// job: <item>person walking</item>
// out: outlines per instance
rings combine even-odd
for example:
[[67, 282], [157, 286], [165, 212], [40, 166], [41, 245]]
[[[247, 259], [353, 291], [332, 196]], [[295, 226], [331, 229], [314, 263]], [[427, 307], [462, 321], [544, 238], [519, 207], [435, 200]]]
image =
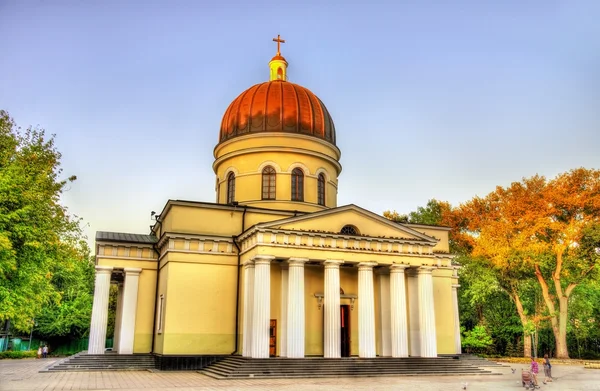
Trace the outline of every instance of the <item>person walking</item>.
[[37, 357], [39, 360], [42, 356], [42, 347], [41, 344], [38, 348], [37, 353]]
[[550, 363], [549, 359], [548, 354], [544, 354], [544, 361], [543, 366], [544, 364], [544, 370], [545, 378], [543, 382], [545, 384], [548, 382], [552, 382], [553, 380], [551, 374], [551, 370], [552, 366]]
[[42, 350], [42, 352], [43, 358], [47, 358], [48, 351], [48, 347], [49, 346], [45, 345]]
[[537, 375], [539, 371], [539, 366], [538, 364], [535, 360], [533, 356], [531, 358], [531, 372], [534, 382], [535, 387], [538, 387], [538, 384]]

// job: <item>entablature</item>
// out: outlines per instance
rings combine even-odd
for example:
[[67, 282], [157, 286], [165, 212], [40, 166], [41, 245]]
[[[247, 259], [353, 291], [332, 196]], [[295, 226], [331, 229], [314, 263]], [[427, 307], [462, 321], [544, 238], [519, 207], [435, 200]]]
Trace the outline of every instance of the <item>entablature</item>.
[[169, 252], [178, 252], [204, 254], [221, 255], [230, 255], [238, 253], [234, 249], [233, 237], [209, 235], [202, 235], [165, 232], [157, 243], [161, 259]]
[[345, 235], [332, 232], [321, 232], [255, 227], [245, 233], [238, 239], [242, 254], [259, 245], [263, 246], [301, 248], [325, 249], [330, 250], [382, 254], [380, 253], [399, 254], [410, 256], [424, 256], [430, 258], [438, 258], [438, 254], [433, 252], [436, 243], [419, 239], [409, 238], [397, 238]]

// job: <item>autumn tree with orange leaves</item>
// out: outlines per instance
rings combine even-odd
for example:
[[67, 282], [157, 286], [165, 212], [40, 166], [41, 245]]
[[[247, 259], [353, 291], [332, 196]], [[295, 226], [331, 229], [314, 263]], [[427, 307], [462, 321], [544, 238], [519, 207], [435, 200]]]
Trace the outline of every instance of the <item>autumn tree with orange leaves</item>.
[[578, 285], [597, 275], [600, 262], [597, 253], [581, 252], [581, 243], [586, 240], [586, 233], [600, 223], [600, 170], [579, 168], [560, 175], [549, 181], [545, 177], [535, 176], [512, 184], [506, 188], [500, 187], [483, 198], [477, 197], [452, 210], [445, 219], [447, 224], [453, 227], [453, 240], [460, 248], [467, 249], [471, 256], [486, 260], [495, 271], [500, 284], [514, 302], [524, 325], [529, 321], [523, 309], [519, 292], [519, 281], [534, 277], [541, 288], [547, 313], [555, 339], [557, 358], [568, 358], [567, 329], [569, 298]]

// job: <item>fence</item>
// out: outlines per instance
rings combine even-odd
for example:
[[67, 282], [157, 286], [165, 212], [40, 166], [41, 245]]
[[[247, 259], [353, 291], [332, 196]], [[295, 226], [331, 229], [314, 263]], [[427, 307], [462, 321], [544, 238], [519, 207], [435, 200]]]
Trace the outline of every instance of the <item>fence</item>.
[[[34, 338], [31, 342], [31, 350], [37, 350], [38, 347], [47, 344], [49, 345], [50, 355], [68, 356], [88, 349], [89, 338], [84, 338], [73, 340], [54, 346], [52, 344], [45, 341]], [[27, 351], [29, 348], [29, 338], [13, 338], [9, 337], [8, 344], [5, 337], [0, 337], [0, 352], [7, 350], [18, 351]], [[107, 349], [113, 347], [113, 338], [107, 338], [105, 346]]]

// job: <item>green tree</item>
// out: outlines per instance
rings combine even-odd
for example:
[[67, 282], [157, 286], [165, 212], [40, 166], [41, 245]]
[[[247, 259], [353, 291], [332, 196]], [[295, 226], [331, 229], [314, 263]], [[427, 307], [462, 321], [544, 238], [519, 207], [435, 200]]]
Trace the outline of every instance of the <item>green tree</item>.
[[442, 224], [444, 215], [451, 207], [449, 203], [434, 199], [430, 199], [425, 207], [418, 207], [416, 211], [412, 211], [408, 215], [404, 214], [400, 214], [394, 210], [393, 212], [388, 210], [383, 212], [383, 216], [390, 220], [400, 223], [411, 223], [415, 224], [438, 225]]
[[493, 344], [493, 340], [487, 331], [485, 326], [481, 325], [477, 325], [471, 330], [465, 331], [464, 326], [461, 331], [463, 335], [462, 342], [462, 346], [466, 348], [468, 353], [475, 352], [482, 352], [486, 349]]
[[[79, 310], [86, 306], [79, 302], [88, 300], [69, 300], [82, 292], [89, 291], [89, 284], [82, 288], [77, 276], [79, 272], [89, 267], [89, 252], [82, 238], [79, 219], [71, 217], [60, 203], [60, 197], [69, 182], [75, 181], [75, 176], [64, 179], [60, 165], [61, 155], [54, 145], [54, 136], [47, 137], [43, 129], [31, 128], [21, 131], [5, 111], [0, 111], [0, 321], [10, 321], [14, 330], [28, 332], [33, 324], [32, 319], [37, 318], [45, 311], [51, 311], [62, 306], [63, 315], [54, 314], [56, 320], [66, 318], [67, 307], [72, 305], [71, 310]], [[65, 330], [65, 322], [56, 329]]]

